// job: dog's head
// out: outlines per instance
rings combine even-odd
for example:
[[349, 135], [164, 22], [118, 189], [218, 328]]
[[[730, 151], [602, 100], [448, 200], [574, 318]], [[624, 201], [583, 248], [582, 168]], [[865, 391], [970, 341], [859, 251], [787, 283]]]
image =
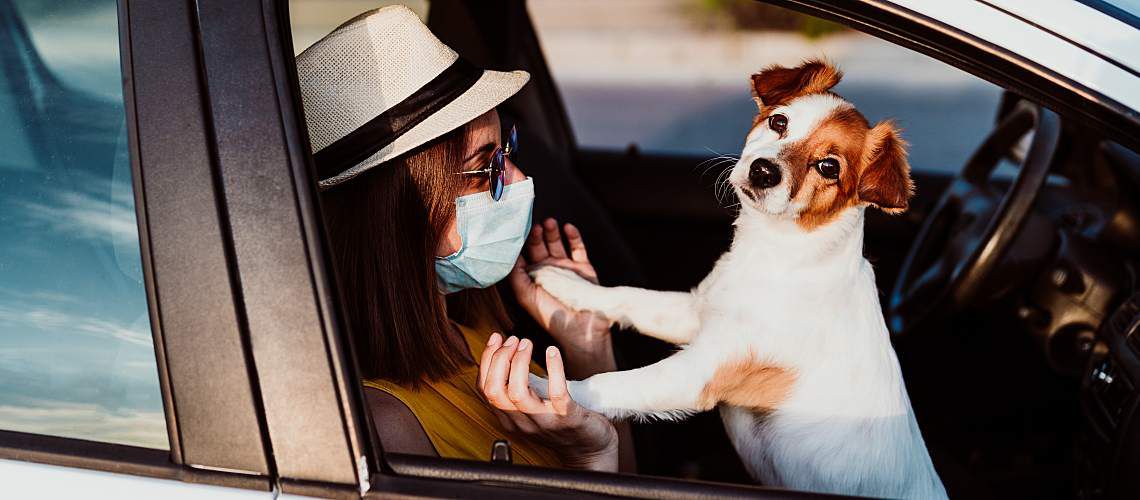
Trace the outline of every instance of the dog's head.
[[751, 77], [754, 97], [759, 109], [741, 155], [729, 178], [742, 202], [762, 213], [795, 219], [800, 226], [809, 230], [826, 224], [850, 207], [870, 205], [891, 213], [900, 213], [906, 209], [913, 190], [904, 142], [895, 126], [889, 120], [871, 127], [866, 118], [849, 103], [830, 91], [842, 78], [838, 69], [822, 61], [810, 60], [795, 68], [772, 66]]

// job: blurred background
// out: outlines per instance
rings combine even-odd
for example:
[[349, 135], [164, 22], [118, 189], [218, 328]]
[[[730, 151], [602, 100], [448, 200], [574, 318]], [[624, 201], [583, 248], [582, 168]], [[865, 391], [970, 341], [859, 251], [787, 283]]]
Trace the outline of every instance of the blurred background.
[[[677, 152], [713, 155], [738, 153], [756, 110], [751, 98], [748, 76], [770, 64], [793, 65], [811, 56], [825, 58], [839, 65], [846, 75], [836, 91], [855, 104], [871, 120], [896, 119], [910, 145], [913, 168], [955, 173], [991, 127], [1001, 89], [941, 62], [835, 24], [750, 0], [529, 0], [528, 7], [548, 63], [565, 102], [578, 143], [586, 148], [623, 149], [634, 143], [644, 151]], [[344, 21], [365, 10], [391, 3], [404, 3], [425, 18], [431, 2], [379, 2], [371, 0], [291, 0], [290, 7], [298, 52]]]

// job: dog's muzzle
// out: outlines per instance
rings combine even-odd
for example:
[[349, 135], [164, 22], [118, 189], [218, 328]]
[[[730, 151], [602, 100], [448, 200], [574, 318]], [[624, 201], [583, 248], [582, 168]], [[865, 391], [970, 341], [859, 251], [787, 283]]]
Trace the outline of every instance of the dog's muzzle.
[[781, 172], [779, 166], [770, 160], [762, 158], [758, 158], [751, 163], [748, 179], [751, 186], [757, 189], [767, 189], [778, 185], [781, 180]]

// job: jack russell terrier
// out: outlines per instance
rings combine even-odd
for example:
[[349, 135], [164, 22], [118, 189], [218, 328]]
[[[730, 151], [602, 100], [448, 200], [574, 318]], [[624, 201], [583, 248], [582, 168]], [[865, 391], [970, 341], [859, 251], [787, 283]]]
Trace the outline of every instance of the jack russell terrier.
[[[595, 285], [566, 270], [550, 266], [531, 270], [536, 282], [573, 309], [594, 311], [650, 336], [678, 345], [680, 350], [664, 360], [639, 369], [601, 374], [569, 383], [569, 393], [578, 404], [611, 418], [678, 419], [719, 406], [726, 430], [752, 476], [764, 484], [812, 491], [892, 498], [946, 498], [946, 494], [920, 433], [881, 311], [872, 266], [863, 256], [864, 210], [869, 206], [891, 213], [904, 212], [913, 191], [904, 142], [891, 121], [871, 126], [861, 112], [830, 90], [841, 80], [838, 69], [815, 59], [794, 68], [770, 67], [751, 77], [754, 97], [759, 109], [741, 155], [727, 179], [742, 202], [731, 247], [707, 277], [690, 293]], [[532, 375], [532, 388], [545, 398], [547, 381]]]

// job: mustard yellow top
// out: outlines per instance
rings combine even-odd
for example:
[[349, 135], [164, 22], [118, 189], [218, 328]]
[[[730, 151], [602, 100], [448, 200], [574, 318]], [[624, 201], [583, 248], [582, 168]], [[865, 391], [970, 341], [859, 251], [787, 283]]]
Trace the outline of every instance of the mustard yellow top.
[[[508, 432], [502, 428], [490, 405], [481, 396], [477, 386], [478, 365], [465, 362], [457, 373], [442, 380], [425, 382], [416, 389], [401, 386], [386, 380], [372, 379], [363, 381], [365, 386], [381, 390], [393, 396], [406, 405], [417, 418], [439, 456], [482, 461], [489, 460], [493, 442], [505, 438], [510, 444], [514, 463], [561, 468], [562, 462], [553, 450], [523, 434]], [[458, 324], [474, 360], [480, 359], [491, 333], [491, 329], [474, 329]], [[531, 362], [531, 372], [546, 375], [540, 366]]]

